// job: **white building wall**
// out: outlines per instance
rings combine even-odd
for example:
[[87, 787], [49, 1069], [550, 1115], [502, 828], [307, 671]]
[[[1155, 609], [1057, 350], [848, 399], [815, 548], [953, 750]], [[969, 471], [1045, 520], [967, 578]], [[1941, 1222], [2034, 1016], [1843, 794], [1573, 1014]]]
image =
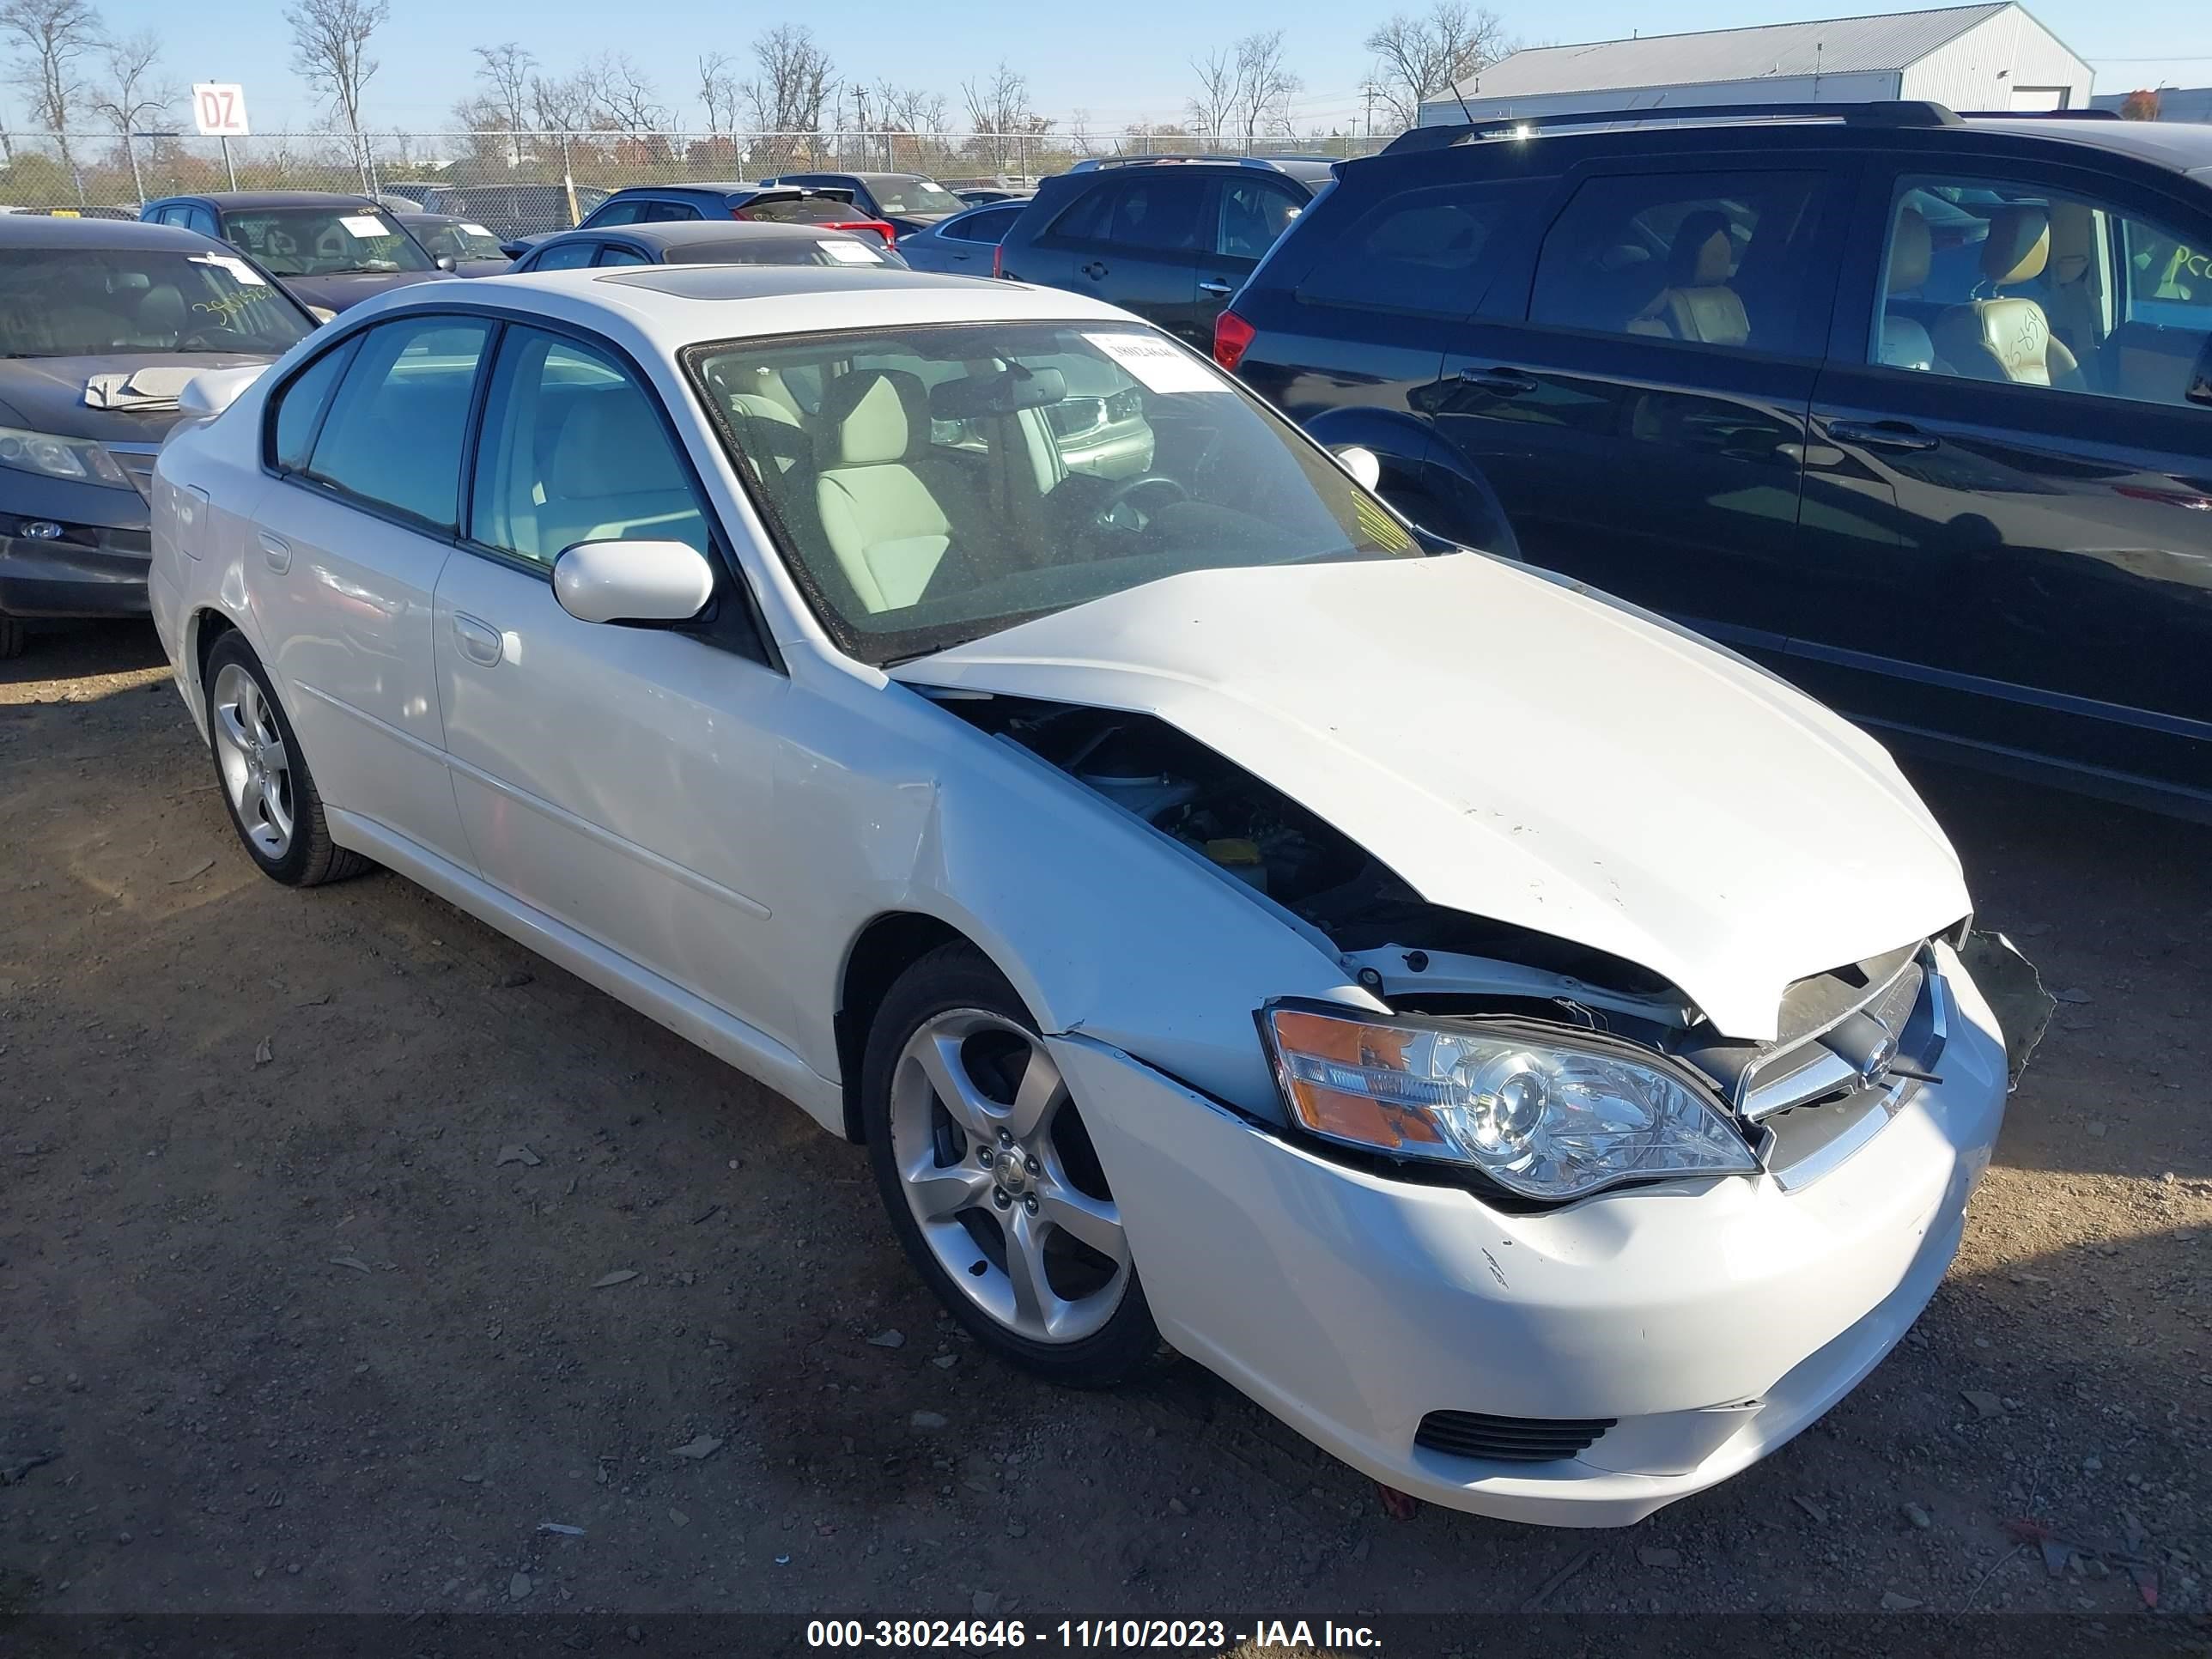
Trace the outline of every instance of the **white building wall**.
[[[1956, 110], [2002, 112], [2014, 108], [2014, 88], [2065, 88], [2063, 108], [2088, 107], [2094, 73], [2090, 66], [2022, 9], [2014, 6], [1976, 26], [1904, 70], [1901, 97], [1936, 101]], [[2051, 107], [2057, 100], [2022, 95], [2020, 107]]]
[[1448, 98], [1422, 105], [1419, 125], [1432, 125], [1486, 122], [1508, 117], [1576, 114], [1633, 108], [1639, 110], [1776, 102], [1862, 102], [1893, 100], [1899, 96], [1900, 76], [1894, 71], [1870, 71], [1818, 76], [1776, 77], [1661, 88], [1640, 88], [1541, 94], [1510, 99], [1469, 98], [1464, 113], [1457, 101]]

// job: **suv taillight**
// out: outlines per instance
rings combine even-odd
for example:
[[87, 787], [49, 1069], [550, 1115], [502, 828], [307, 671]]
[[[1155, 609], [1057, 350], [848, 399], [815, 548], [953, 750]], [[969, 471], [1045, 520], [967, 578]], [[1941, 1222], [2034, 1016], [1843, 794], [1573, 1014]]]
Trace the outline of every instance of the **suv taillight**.
[[1234, 372], [1257, 335], [1254, 325], [1231, 310], [1224, 309], [1217, 315], [1213, 331], [1212, 356], [1217, 363], [1225, 370]]
[[1003, 278], [1003, 244], [994, 244], [992, 252], [992, 278], [996, 279]]

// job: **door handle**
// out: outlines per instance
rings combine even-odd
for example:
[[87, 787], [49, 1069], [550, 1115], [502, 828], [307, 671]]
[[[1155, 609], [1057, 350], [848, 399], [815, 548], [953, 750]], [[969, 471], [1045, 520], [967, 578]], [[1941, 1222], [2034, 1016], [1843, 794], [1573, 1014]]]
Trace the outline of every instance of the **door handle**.
[[1828, 435], [1836, 441], [1900, 451], [1923, 452], [1938, 448], [1940, 439], [1901, 421], [1859, 422], [1838, 421], [1825, 423]]
[[292, 561], [292, 550], [289, 543], [280, 537], [266, 530], [261, 530], [257, 536], [269, 568], [279, 574], [288, 573]]
[[1538, 384], [1534, 377], [1519, 370], [1503, 368], [1483, 368], [1469, 366], [1459, 369], [1457, 377], [1462, 382], [1504, 396], [1516, 396], [1536, 389]]
[[1085, 264], [1079, 268], [1081, 273], [1095, 280], [1103, 279], [1108, 273], [1108, 268], [1103, 263], [1095, 261]]
[[1212, 279], [1199, 282], [1198, 288], [1200, 293], [1214, 296], [1225, 296], [1234, 292], [1234, 285], [1227, 282]]
[[503, 647], [501, 634], [489, 625], [463, 613], [454, 612], [453, 618], [453, 629], [459, 651], [471, 661], [486, 667], [495, 666], [501, 660]]

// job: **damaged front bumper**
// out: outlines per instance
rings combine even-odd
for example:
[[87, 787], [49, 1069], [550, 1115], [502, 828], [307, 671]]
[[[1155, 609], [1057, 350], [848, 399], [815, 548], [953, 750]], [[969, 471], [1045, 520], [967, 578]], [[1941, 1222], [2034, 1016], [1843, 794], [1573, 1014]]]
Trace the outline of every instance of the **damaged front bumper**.
[[1848, 1392], [1900, 1340], [1931, 1296], [1959, 1245], [1967, 1200], [1991, 1155], [2007, 1089], [2006, 1051], [1993, 1017], [1953, 951], [1937, 945], [1952, 1018], [1940, 1081], [1923, 1085], [1867, 1140], [1814, 1183], [1792, 1192], [1771, 1176], [1668, 1182], [1603, 1194], [1558, 1210], [1508, 1214], [1457, 1186], [1410, 1182], [1336, 1162], [1211, 1103], [1121, 1052], [1076, 1034], [1050, 1038], [1115, 1193], [1153, 1313], [1166, 1337], [1334, 1455], [1389, 1486], [1448, 1506], [1521, 1522], [1571, 1526], [1624, 1526], [1741, 1470], [1790, 1439]]

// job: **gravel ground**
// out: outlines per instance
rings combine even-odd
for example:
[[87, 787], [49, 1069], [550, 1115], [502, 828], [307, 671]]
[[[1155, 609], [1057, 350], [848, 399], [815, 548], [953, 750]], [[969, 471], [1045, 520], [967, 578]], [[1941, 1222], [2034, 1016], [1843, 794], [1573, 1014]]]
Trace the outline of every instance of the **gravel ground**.
[[2212, 1509], [2207, 1423], [2212, 1170], [2206, 1075], [2212, 832], [2057, 794], [1928, 768], [1919, 776], [1966, 859], [1984, 925], [2009, 931], [2061, 997], [1944, 1287], [1908, 1342], [1827, 1419], [1750, 1473], [1623, 1533], [1547, 1533], [1426, 1508], [1408, 1522], [1385, 1518], [1373, 1490], [1196, 1367], [1112, 1396], [1056, 1393], [982, 1357], [939, 1316], [898, 1256], [858, 1151], [827, 1139], [793, 1108], [402, 880], [384, 873], [303, 895], [261, 880], [237, 846], [149, 630], [125, 627], [52, 636], [0, 672], [0, 1612], [805, 1611], [856, 1614], [1499, 1612], [1535, 1596], [1563, 1613], [2008, 1608], [2147, 1619], [2141, 1589], [2094, 1553], [2053, 1573], [2002, 1524], [2021, 1517], [2151, 1564], [2162, 1618], [2204, 1613]]

